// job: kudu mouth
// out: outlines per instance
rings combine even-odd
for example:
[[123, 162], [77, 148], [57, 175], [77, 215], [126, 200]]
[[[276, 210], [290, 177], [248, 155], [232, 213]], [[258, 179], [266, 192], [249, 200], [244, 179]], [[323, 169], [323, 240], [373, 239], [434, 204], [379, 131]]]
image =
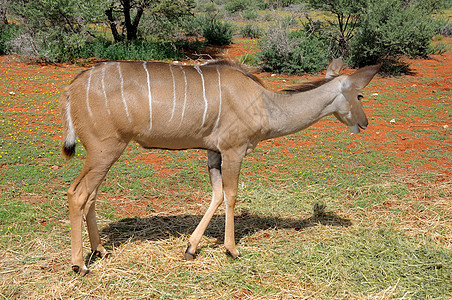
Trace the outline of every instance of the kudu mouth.
[[364, 118], [364, 121], [362, 122], [358, 122], [359, 129], [360, 128], [364, 130], [367, 129], [368, 124], [368, 120], [365, 116]]
[[353, 133], [358, 133], [362, 130], [360, 129], [364, 130], [367, 129], [368, 123], [367, 119], [362, 123], [358, 122], [358, 123], [352, 126], [349, 126], [350, 131]]

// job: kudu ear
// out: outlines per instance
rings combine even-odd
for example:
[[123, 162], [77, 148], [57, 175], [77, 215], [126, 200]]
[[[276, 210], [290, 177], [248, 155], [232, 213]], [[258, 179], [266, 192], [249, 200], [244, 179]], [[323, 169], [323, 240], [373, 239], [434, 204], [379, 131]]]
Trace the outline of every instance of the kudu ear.
[[330, 63], [327, 68], [325, 78], [328, 79], [339, 76], [341, 71], [344, 67], [344, 62], [342, 58], [334, 58]]
[[354, 73], [351, 75], [349, 75], [344, 83], [343, 90], [348, 90], [352, 88], [357, 89], [361, 89], [365, 87], [372, 79], [381, 67], [381, 64], [377, 65], [367, 66], [358, 70]]

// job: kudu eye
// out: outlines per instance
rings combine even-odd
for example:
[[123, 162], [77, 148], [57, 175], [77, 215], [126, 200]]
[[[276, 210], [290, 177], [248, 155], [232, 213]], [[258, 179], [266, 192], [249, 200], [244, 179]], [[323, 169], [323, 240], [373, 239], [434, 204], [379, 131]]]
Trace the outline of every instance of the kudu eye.
[[364, 97], [362, 94], [359, 94], [357, 97], [360, 102]]

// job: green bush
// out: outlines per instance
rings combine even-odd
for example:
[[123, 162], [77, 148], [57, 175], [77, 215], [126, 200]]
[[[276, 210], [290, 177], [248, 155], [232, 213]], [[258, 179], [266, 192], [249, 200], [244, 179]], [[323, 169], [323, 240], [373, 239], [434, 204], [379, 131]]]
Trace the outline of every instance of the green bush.
[[226, 11], [227, 11], [230, 13], [234, 13], [240, 11], [242, 11], [250, 7], [251, 5], [251, 1], [249, 0], [228, 0], [225, 5], [224, 7]]
[[258, 58], [261, 60], [261, 65], [264, 70], [274, 72], [283, 72], [291, 74], [293, 73], [314, 72], [324, 69], [327, 65], [330, 57], [328, 47], [322, 37], [314, 32], [309, 32], [305, 30], [299, 30], [291, 32], [285, 26], [277, 25], [276, 27], [270, 28], [260, 43], [260, 47], [261, 51]]
[[259, 14], [256, 10], [252, 9], [249, 9], [242, 11], [242, 13], [241, 13], [243, 18], [246, 19], [250, 20], [254, 20], [258, 18]]
[[88, 58], [93, 57], [97, 59], [122, 60], [155, 60], [178, 59], [182, 58], [182, 52], [177, 50], [173, 43], [155, 42], [141, 39], [136, 41], [114, 43], [103, 40], [98, 40], [86, 43], [73, 58], [75, 59], [80, 58]]
[[398, 65], [399, 58], [403, 56], [414, 57], [424, 57], [432, 53], [432, 49], [430, 45], [431, 39], [438, 30], [439, 22], [434, 20], [429, 16], [431, 12], [428, 8], [416, 1], [407, 2], [396, 0], [390, 0], [380, 1], [374, 0], [369, 2], [366, 12], [361, 18], [359, 26], [352, 40], [349, 61], [354, 66], [359, 67], [384, 62], [383, 71], [393, 71], [386, 68], [392, 65]]
[[443, 26], [440, 28], [439, 33], [440, 34], [443, 36], [447, 37], [451, 37], [452, 35], [452, 22], [445, 22]]
[[0, 26], [0, 55], [6, 54], [10, 47], [9, 43], [19, 34], [19, 27], [15, 24], [5, 24], [7, 25]]
[[242, 36], [243, 37], [247, 38], [251, 38], [255, 39], [260, 37], [262, 34], [262, 30], [259, 26], [248, 23], [244, 26], [240, 28], [240, 32]]
[[204, 15], [199, 19], [203, 37], [205, 38], [208, 44], [220, 46], [231, 44], [234, 31], [233, 28], [233, 24], [228, 22], [223, 21], [219, 21], [216, 16], [208, 15]]
[[241, 55], [239, 58], [239, 62], [242, 64], [244, 64], [252, 66], [257, 66], [259, 63], [259, 57], [255, 54], [249, 53], [248, 53]]

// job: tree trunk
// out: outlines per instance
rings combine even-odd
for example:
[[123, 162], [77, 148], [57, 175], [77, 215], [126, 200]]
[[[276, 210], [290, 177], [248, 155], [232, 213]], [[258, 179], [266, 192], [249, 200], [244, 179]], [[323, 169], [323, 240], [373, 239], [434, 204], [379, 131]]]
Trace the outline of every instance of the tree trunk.
[[131, 41], [134, 40], [138, 38], [138, 27], [141, 17], [143, 13], [143, 7], [141, 6], [140, 5], [137, 9], [137, 13], [133, 21], [132, 22], [131, 13], [132, 7], [130, 4], [130, 0], [122, 0], [121, 2], [123, 6], [123, 10], [125, 21], [125, 25], [127, 33], [127, 40]]
[[122, 36], [119, 33], [116, 26], [116, 23], [113, 16], [113, 6], [112, 6], [104, 13], [106, 13], [111, 31], [114, 38], [115, 42], [119, 42], [123, 40]]

